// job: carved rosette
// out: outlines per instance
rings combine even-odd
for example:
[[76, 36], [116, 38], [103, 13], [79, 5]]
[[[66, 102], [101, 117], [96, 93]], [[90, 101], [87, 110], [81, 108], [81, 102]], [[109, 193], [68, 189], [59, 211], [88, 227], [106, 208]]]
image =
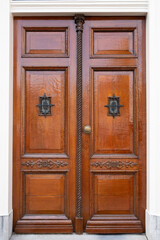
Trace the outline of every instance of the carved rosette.
[[46, 160], [42, 160], [40, 159], [36, 161], [30, 160], [32, 161], [27, 161], [22, 163], [22, 166], [30, 167], [33, 168], [35, 166], [39, 168], [48, 168], [50, 169], [55, 167], [59, 168], [60, 167], [64, 167], [68, 165], [68, 163], [67, 162], [59, 161], [60, 160], [54, 161], [50, 159]]
[[95, 167], [99, 167], [101, 168], [106, 167], [104, 168], [110, 169], [115, 168], [120, 169], [124, 167], [128, 168], [131, 167], [131, 168], [137, 166], [137, 163], [136, 162], [128, 161], [106, 161], [104, 162], [100, 161], [96, 161], [98, 162], [93, 162], [92, 161], [91, 166]]
[[77, 15], [75, 16], [75, 20], [77, 35], [77, 85], [76, 83], [77, 91], [77, 140], [76, 159], [76, 216], [77, 218], [81, 218], [82, 216], [82, 36], [84, 20], [84, 16], [82, 15]]

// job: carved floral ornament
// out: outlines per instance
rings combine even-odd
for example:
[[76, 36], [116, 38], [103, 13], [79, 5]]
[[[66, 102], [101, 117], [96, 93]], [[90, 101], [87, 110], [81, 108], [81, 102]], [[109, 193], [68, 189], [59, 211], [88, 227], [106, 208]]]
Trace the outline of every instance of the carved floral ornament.
[[102, 167], [104, 167], [108, 169], [115, 168], [120, 169], [124, 167], [128, 168], [131, 167], [131, 168], [137, 166], [137, 163], [132, 161], [114, 161], [108, 160], [110, 161], [104, 161], [106, 162], [99, 161], [93, 162], [92, 161], [91, 166], [96, 167], [104, 168]]
[[50, 169], [55, 167], [59, 168], [60, 167], [64, 167], [68, 165], [68, 162], [58, 161], [60, 160], [54, 161], [50, 159], [46, 160], [38, 159], [40, 160], [35, 161], [31, 160], [30, 162], [29, 160], [27, 161], [22, 163], [23, 167], [24, 166], [33, 168], [35, 166], [39, 168], [48, 168]]

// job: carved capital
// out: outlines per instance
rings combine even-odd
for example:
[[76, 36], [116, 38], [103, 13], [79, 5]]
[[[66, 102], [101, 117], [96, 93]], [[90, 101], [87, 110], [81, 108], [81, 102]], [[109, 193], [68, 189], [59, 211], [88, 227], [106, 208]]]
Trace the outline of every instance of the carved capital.
[[85, 17], [83, 16], [85, 15], [80, 15], [79, 14], [75, 15], [75, 16], [74, 20], [75, 18], [76, 29], [77, 33], [79, 31], [83, 31], [83, 26]]

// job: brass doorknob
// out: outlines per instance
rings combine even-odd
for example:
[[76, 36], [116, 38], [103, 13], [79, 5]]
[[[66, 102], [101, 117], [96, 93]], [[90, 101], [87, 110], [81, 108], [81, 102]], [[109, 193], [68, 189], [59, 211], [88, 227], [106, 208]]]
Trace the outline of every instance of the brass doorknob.
[[84, 133], [89, 134], [91, 133], [91, 126], [90, 125], [86, 125], [85, 127], [84, 125], [83, 131]]

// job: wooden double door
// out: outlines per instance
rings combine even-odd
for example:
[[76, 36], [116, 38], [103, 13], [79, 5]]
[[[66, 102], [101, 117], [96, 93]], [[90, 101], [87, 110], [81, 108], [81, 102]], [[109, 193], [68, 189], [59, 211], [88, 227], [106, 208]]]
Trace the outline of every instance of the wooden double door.
[[14, 112], [13, 187], [14, 231], [18, 233], [69, 233], [74, 231], [80, 234], [84, 231], [88, 233], [137, 233], [144, 232], [145, 198], [145, 186], [146, 136], [145, 113], [146, 109], [145, 76], [145, 18], [141, 17], [126, 18], [112, 17], [89, 17], [77, 16], [76, 20], [72, 17], [15, 18], [14, 25]]

